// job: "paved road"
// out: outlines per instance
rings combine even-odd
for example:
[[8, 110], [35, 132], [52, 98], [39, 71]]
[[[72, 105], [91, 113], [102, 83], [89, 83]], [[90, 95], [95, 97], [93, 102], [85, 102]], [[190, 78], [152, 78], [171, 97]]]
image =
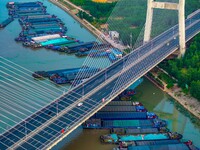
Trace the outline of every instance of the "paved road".
[[[114, 87], [114, 91], [119, 92], [119, 89], [124, 89], [129, 84], [136, 80], [144, 74], [151, 68], [159, 63], [177, 48], [178, 42], [178, 38], [174, 38], [174, 35], [178, 33], [178, 26], [175, 26], [150, 42], [142, 46], [120, 60], [116, 62], [105, 70], [100, 71], [97, 75], [86, 81], [67, 93], [66, 95], [55, 102], [53, 102], [49, 105], [35, 114], [31, 116], [11, 129], [1, 135], [0, 136], [0, 149], [4, 150], [12, 146], [17, 143], [19, 144], [18, 146], [14, 145], [16, 149], [39, 149], [47, 148], [48, 144], [59, 138], [63, 135], [61, 132], [62, 129], [66, 129], [66, 132], [70, 130], [70, 128], [84, 120], [84, 118], [93, 113], [99, 106], [103, 105], [101, 101], [103, 97], [104, 98], [108, 98]], [[186, 32], [187, 39], [194, 36], [198, 32], [200, 31], [200, 12], [190, 19], [186, 20], [186, 26], [189, 27]], [[82, 98], [84, 104], [80, 107], [76, 106]], [[58, 113], [63, 114], [59, 117], [55, 118]], [[121, 84], [121, 79], [126, 82], [123, 84]], [[48, 123], [48, 120], [52, 120], [52, 121]], [[189, 26], [194, 23], [191, 27]], [[21, 140], [24, 139], [25, 141]]]

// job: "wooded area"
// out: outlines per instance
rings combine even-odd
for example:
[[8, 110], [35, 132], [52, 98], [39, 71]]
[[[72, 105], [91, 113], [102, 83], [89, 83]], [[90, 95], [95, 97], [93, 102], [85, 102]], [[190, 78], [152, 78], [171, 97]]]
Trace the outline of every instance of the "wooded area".
[[186, 53], [184, 57], [180, 59], [170, 60], [164, 63], [161, 63], [160, 66], [166, 70], [166, 71], [177, 79], [178, 79], [178, 85], [186, 92], [190, 92], [191, 95], [199, 100], [200, 100], [200, 34], [198, 34], [193, 40], [190, 44], [190, 45], [187, 49]]

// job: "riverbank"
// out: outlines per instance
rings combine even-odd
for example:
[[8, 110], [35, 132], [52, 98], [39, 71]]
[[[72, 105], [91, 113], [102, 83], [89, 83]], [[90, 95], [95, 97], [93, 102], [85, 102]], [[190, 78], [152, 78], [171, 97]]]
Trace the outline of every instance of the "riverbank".
[[[153, 77], [147, 76], [145, 77], [160, 89], [164, 92], [165, 92], [180, 104], [188, 111], [197, 118], [200, 119], [200, 102], [196, 99], [189, 95], [187, 95], [181, 91], [183, 90], [175, 84], [172, 88], [168, 89], [166, 86], [167, 86], [167, 82], [166, 84], [162, 79], [162, 83], [164, 86], [161, 86], [159, 82], [154, 78], [156, 78], [158, 77], [157, 73], [154, 72], [152, 73]], [[163, 73], [163, 70], [159, 70], [162, 71]], [[159, 79], [160, 80], [161, 82], [161, 79]]]
[[49, 1], [62, 9], [69, 14], [82, 25], [90, 32], [95, 36], [102, 41], [104, 41], [100, 36], [102, 33], [96, 28], [84, 20], [82, 20], [73, 13], [73, 11], [64, 4], [60, 2], [59, 2], [56, 0], [49, 0]]
[[175, 86], [171, 89], [165, 89], [165, 92], [178, 102], [186, 109], [192, 114], [199, 119], [200, 119], [200, 102], [194, 98], [189, 95], [185, 95], [182, 91], [182, 89], [176, 86]]

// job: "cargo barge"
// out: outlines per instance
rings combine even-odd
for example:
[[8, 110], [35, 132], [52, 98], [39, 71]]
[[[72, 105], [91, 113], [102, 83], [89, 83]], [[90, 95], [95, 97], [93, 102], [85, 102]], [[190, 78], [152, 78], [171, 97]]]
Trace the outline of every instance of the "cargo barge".
[[99, 51], [100, 50], [95, 50], [93, 49], [89, 51], [80, 51], [75, 54], [77, 57], [88, 56], [90, 54], [94, 53], [98, 53]]
[[43, 3], [38, 1], [36, 2], [8, 2], [6, 6], [6, 7], [11, 9], [15, 8], [24, 7], [40, 7], [44, 4]]
[[91, 42], [87, 42], [77, 45], [73, 46], [65, 47], [62, 49], [67, 53], [75, 53], [82, 50], [87, 51], [91, 49], [97, 45], [98, 45], [98, 43], [93, 41]]
[[[171, 139], [169, 140], [156, 140], [140, 141], [133, 141], [123, 142], [119, 142], [119, 148], [115, 149], [116, 150], [126, 150], [131, 147], [132, 149], [132, 147], [136, 147], [138, 148], [137, 150], [139, 149], [144, 150], [150, 146], [160, 146], [156, 148], [158, 148], [163, 149], [166, 147], [162, 145], [164, 145], [169, 146], [167, 145], [176, 144], [184, 144], [184, 147], [187, 146], [187, 149], [190, 150], [198, 150], [198, 148], [193, 145], [192, 141], [182, 142], [181, 141], [176, 139], [174, 140], [175, 139]], [[174, 147], [169, 147], [172, 148], [168, 150], [170, 150]], [[154, 149], [156, 150], [158, 149]], [[181, 148], [180, 150], [182, 150]]]
[[143, 105], [141, 103], [137, 102], [137, 103], [130, 101], [112, 101], [105, 106], [135, 106], [136, 104], [139, 105]]
[[166, 121], [160, 119], [156, 119], [140, 120], [106, 120], [94, 118], [90, 118], [83, 124], [83, 128], [88, 129], [105, 129], [122, 128], [129, 128], [133, 129], [144, 128], [157, 128], [166, 127], [167, 123]]
[[[88, 78], [93, 75], [99, 71], [101, 70], [97, 68], [85, 67], [80, 67], [82, 68], [65, 69], [61, 70], [49, 71], [38, 71], [32, 74], [33, 77], [36, 78], [48, 77], [50, 80], [57, 84], [62, 84], [71, 83], [69, 82], [75, 79], [85, 79]], [[76, 78], [77, 74], [78, 74], [81, 73], [83, 74], [77, 78]]]
[[183, 143], [177, 143], [173, 144], [165, 144], [161, 145], [163, 144], [157, 145], [153, 145], [137, 146], [130, 146], [127, 148], [118, 148], [115, 150], [191, 150], [188, 146]]
[[159, 128], [114, 128], [110, 129], [110, 133], [113, 134], [123, 135], [128, 134], [140, 134], [155, 133], [153, 134], [158, 133], [164, 133], [169, 132], [169, 129], [165, 127], [161, 127]]
[[117, 150], [122, 150], [122, 148], [126, 148], [134, 146], [143, 146], [158, 145], [162, 145], [175, 144], [179, 144], [180, 142], [180, 140], [174, 139], [171, 139], [167, 140], [155, 140], [141, 141], [137, 141], [123, 142], [119, 142], [119, 149]]
[[182, 135], [175, 132], [176, 133], [169, 132], [167, 133], [150, 134], [131, 135], [122, 135], [112, 134], [104, 135], [100, 136], [100, 141], [103, 143], [117, 144], [121, 142], [126, 143], [124, 142], [129, 142], [142, 141], [161, 140], [180, 140], [182, 137]]
[[[100, 110], [98, 111], [101, 112], [146, 112], [147, 110], [143, 107], [145, 106], [130, 106], [132, 105], [128, 106], [110, 106], [108, 105], [104, 107]], [[155, 113], [154, 115], [153, 113], [152, 115], [156, 117]], [[149, 116], [150, 118], [150, 114], [148, 114]]]
[[[127, 111], [128, 112], [123, 111], [119, 112], [119, 111], [118, 112], [112, 111], [105, 112], [101, 111], [96, 113], [92, 118], [107, 120], [129, 120], [136, 119], [134, 120], [138, 119], [136, 120], [142, 119], [140, 120], [149, 119], [153, 119], [157, 118], [157, 115], [155, 113], [149, 112], [136, 112], [136, 110], [134, 106], [130, 106], [129, 109], [128, 106], [126, 106], [124, 107], [124, 111], [126, 109], [125, 107], [127, 107]], [[114, 110], [118, 110], [116, 109], [120, 110], [120, 105], [118, 109], [118, 107]], [[103, 109], [103, 110], [107, 110], [105, 109], [107, 108]], [[112, 106], [111, 107], [114, 109]], [[133, 111], [128, 111], [131, 110]]]
[[125, 135], [128, 134], [126, 135], [133, 134], [138, 134], [153, 133], [159, 133], [159, 132], [158, 128], [143, 128], [145, 129], [141, 128], [134, 128], [136, 129], [132, 128], [133, 129], [129, 128], [112, 128], [111, 130], [110, 128], [110, 133], [113, 134], [121, 135]]
[[55, 17], [55, 15], [50, 15], [52, 16], [47, 16], [47, 18], [40, 17], [30, 18], [31, 17], [26, 17], [19, 19], [20, 24], [23, 25], [28, 25], [41, 24], [54, 22], [55, 23], [61, 23], [62, 22], [61, 19]]

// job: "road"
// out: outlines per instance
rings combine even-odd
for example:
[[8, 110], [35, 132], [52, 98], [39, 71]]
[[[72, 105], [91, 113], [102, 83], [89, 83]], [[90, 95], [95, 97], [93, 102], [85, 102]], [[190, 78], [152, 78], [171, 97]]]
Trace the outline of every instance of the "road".
[[[60, 97], [58, 100], [53, 102], [46, 107], [26, 119], [11, 129], [1, 135], [0, 136], [0, 148], [4, 150], [10, 147], [17, 149], [45, 149], [49, 147], [55, 140], [60, 139], [63, 135], [60, 130], [65, 129], [65, 133], [71, 132], [71, 130], [74, 126], [78, 125], [82, 122], [88, 117], [95, 113], [98, 109], [104, 105], [101, 100], [104, 98], [108, 101], [109, 99], [113, 97], [122, 90], [142, 76], [152, 68], [155, 66], [170, 54], [174, 52], [179, 42], [177, 37], [178, 31], [178, 26], [175, 26], [154, 39], [150, 42], [142, 46], [135, 50], [131, 53], [118, 61], [114, 63], [109, 67], [101, 71], [96, 75], [81, 84], [70, 91], [64, 96]], [[186, 21], [186, 39], [188, 40], [195, 35], [200, 31], [200, 12], [194, 16]], [[83, 101], [83, 105], [79, 108], [77, 104]]]

